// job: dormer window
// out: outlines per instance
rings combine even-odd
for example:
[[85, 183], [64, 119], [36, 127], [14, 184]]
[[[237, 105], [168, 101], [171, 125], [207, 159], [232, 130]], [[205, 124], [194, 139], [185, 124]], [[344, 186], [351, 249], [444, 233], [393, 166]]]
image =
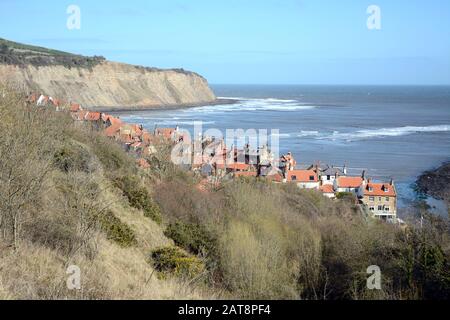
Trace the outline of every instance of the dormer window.
[[293, 182], [294, 181], [298, 180], [297, 179], [297, 178], [294, 174], [292, 177]]
[[369, 192], [373, 192], [373, 187], [369, 186], [368, 189]]
[[389, 188], [387, 187], [385, 187], [384, 190], [384, 192], [387, 192], [385, 193], [389, 192]]
[[315, 177], [314, 176], [310, 176], [310, 181], [314, 181], [315, 179]]

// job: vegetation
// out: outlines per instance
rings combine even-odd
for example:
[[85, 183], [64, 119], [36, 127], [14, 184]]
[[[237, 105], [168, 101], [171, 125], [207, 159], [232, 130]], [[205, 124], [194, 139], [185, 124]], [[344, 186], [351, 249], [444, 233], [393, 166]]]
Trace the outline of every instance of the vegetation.
[[[142, 172], [135, 166], [135, 159], [118, 145], [88, 126], [82, 127], [75, 125], [67, 114], [26, 105], [24, 97], [4, 87], [0, 87], [0, 216], [0, 297], [28, 299], [60, 299], [155, 298], [328, 299], [450, 299], [450, 227], [448, 221], [428, 214], [425, 206], [414, 208], [423, 218], [421, 223], [411, 218], [406, 229], [362, 217], [359, 207], [346, 196], [333, 201], [312, 190], [301, 190], [294, 185], [278, 185], [263, 180], [241, 179], [224, 183], [219, 189], [206, 191], [198, 188], [199, 179], [191, 173], [178, 168], [169, 162], [170, 145], [158, 144], [158, 152], [148, 159], [151, 163], [150, 169]], [[69, 291], [65, 286], [67, 265], [78, 264], [83, 272], [83, 291]], [[382, 272], [382, 290], [368, 290], [366, 284], [368, 266], [378, 265]], [[160, 277], [152, 277], [155, 270]]]
[[88, 57], [73, 54], [61, 51], [23, 44], [10, 41], [0, 38], [0, 63], [24, 66], [26, 65], [41, 66], [61, 65], [67, 68], [91, 68], [105, 60], [105, 58], [100, 56]]
[[116, 187], [122, 190], [124, 195], [128, 198], [130, 205], [135, 208], [143, 211], [145, 216], [151, 219], [160, 224], [162, 221], [161, 213], [159, 208], [157, 204], [152, 201], [151, 196], [148, 191], [145, 187], [141, 185], [141, 182], [138, 177], [125, 175], [114, 180]]
[[108, 239], [114, 241], [120, 245], [120, 246], [125, 247], [135, 246], [137, 243], [136, 237], [132, 229], [121, 221], [121, 220], [114, 216], [114, 214], [109, 210], [105, 215], [100, 218], [101, 227], [106, 233]]
[[156, 249], [152, 252], [151, 257], [153, 259], [156, 270], [160, 272], [162, 277], [165, 277], [167, 275], [174, 275], [180, 277], [194, 278], [199, 276], [204, 270], [204, 266], [201, 260], [195, 257], [190, 255], [185, 251], [177, 247], [165, 247]]

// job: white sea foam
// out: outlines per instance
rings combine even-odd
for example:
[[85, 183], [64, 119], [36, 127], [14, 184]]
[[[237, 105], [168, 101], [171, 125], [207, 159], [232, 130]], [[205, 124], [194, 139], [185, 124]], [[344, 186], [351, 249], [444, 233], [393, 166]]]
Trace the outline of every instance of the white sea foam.
[[319, 136], [320, 135], [319, 131], [311, 131], [303, 130], [296, 136], [301, 137]]
[[316, 108], [316, 106], [303, 104], [296, 100], [280, 99], [273, 98], [261, 99], [237, 98], [227, 98], [231, 99], [239, 100], [240, 101], [233, 104], [214, 105], [198, 107], [191, 109], [185, 109], [184, 112], [218, 113], [244, 111], [292, 111], [307, 110]]
[[342, 133], [338, 131], [334, 131], [332, 134], [320, 136], [319, 139], [336, 140], [344, 140], [348, 141], [361, 140], [382, 137], [394, 137], [408, 135], [418, 133], [446, 132], [450, 131], [450, 125], [435, 125], [431, 126], [410, 126], [390, 128], [370, 129], [346, 133]]

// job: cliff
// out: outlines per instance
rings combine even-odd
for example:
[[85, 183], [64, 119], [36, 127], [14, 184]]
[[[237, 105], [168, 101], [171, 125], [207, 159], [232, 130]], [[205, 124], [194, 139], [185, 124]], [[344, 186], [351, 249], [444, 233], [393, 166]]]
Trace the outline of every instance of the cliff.
[[41, 92], [62, 99], [73, 100], [90, 109], [101, 108], [113, 109], [195, 105], [211, 103], [216, 99], [206, 80], [198, 74], [180, 69], [171, 69], [165, 70], [153, 68], [148, 68], [120, 63], [106, 61], [103, 57], [85, 57], [38, 47], [24, 45], [0, 39], [0, 79], [17, 84], [28, 91]]

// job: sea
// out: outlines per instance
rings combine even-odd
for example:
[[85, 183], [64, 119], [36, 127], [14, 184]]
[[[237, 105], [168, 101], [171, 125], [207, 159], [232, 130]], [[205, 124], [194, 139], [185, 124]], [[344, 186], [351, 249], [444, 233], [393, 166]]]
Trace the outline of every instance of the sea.
[[[360, 175], [364, 169], [375, 180], [395, 180], [399, 196], [399, 207], [408, 207], [417, 197], [414, 188], [414, 183], [419, 175], [425, 171], [439, 166], [450, 159], [450, 86], [317, 86], [295, 85], [213, 85], [212, 87], [217, 97], [236, 100], [233, 104], [213, 105], [179, 109], [135, 111], [119, 114], [122, 119], [129, 122], [143, 124], [149, 131], [157, 127], [172, 127], [177, 126], [192, 132], [194, 122], [201, 121], [204, 130], [215, 128], [224, 132], [228, 129], [278, 130], [279, 148], [281, 153], [292, 152], [300, 167], [305, 167], [311, 164], [317, 163], [348, 167], [350, 174]], [[428, 200], [436, 213], [447, 216], [448, 211], [443, 201]]]

